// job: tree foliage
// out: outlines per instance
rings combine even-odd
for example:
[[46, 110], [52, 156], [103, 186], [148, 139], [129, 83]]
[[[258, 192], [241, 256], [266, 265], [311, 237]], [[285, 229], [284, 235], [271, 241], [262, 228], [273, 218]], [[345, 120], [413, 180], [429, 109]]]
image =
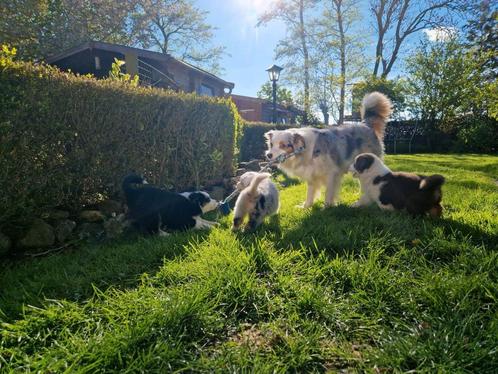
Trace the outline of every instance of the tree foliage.
[[407, 69], [410, 75], [411, 100], [410, 105], [411, 112], [417, 117], [439, 125], [442, 129], [451, 130], [456, 118], [467, 113], [484, 114], [485, 108], [475, 99], [480, 95], [481, 79], [480, 73], [481, 67], [480, 62], [475, 60], [472, 55], [456, 37], [451, 40], [438, 42], [424, 41], [414, 54], [407, 61]]
[[207, 12], [201, 10], [195, 6], [193, 0], [136, 0], [135, 10], [131, 16], [133, 40], [142, 47], [148, 49], [152, 48], [171, 55], [182, 60], [187, 61], [206, 68], [211, 71], [215, 72], [220, 70], [219, 62], [226, 48], [212, 44], [215, 28], [206, 21]]
[[338, 124], [343, 124], [346, 104], [347, 87], [353, 81], [365, 74], [366, 63], [364, 38], [361, 31], [357, 27], [361, 19], [358, 9], [360, 3], [359, 0], [327, 0], [322, 3], [323, 9], [321, 14], [316, 21], [316, 28], [314, 42], [314, 52], [312, 82], [312, 95], [316, 105], [324, 116], [324, 121], [327, 125], [330, 112]]
[[464, 28], [467, 33], [467, 38], [471, 46], [475, 47], [480, 54], [487, 53], [486, 65], [485, 67], [489, 69], [498, 69], [498, 52], [497, 48], [498, 44], [498, 5], [495, 1], [493, 4], [488, 0], [479, 1], [471, 7], [472, 15]]
[[129, 45], [135, 45], [148, 49], [154, 49], [214, 71], [219, 71], [219, 61], [224, 51], [223, 47], [211, 45], [215, 28], [206, 22], [206, 13], [198, 9], [191, 0], [125, 0], [117, 2], [112, 0], [0, 0], [0, 43], [10, 44], [18, 47], [20, 57], [26, 59], [41, 59], [88, 41], [94, 40]]
[[495, 151], [498, 143], [498, 125], [497, 119], [498, 96], [498, 87], [495, 79], [490, 80], [487, 62], [489, 61], [488, 52], [476, 53], [476, 49], [457, 37], [445, 42], [434, 42], [424, 41], [413, 56], [408, 59], [407, 64], [410, 80], [411, 92], [409, 106], [411, 112], [425, 123], [426, 131], [430, 135], [440, 131], [452, 134], [464, 145], [465, 149], [490, 152]]
[[0, 43], [15, 45], [18, 49], [19, 57], [26, 59], [40, 59], [57, 53], [89, 40], [96, 40], [126, 44], [130, 42], [130, 37], [128, 29], [128, 17], [134, 6], [134, 0], [125, 0], [119, 2], [108, 0], [0, 0]]
[[[293, 99], [292, 92], [288, 89], [278, 84], [277, 89], [276, 97], [277, 103], [285, 105], [292, 105], [294, 101]], [[273, 96], [273, 90], [271, 82], [267, 82], [263, 84], [257, 94], [257, 97], [263, 99], [272, 100]]]
[[359, 112], [362, 99], [368, 93], [375, 91], [381, 92], [382, 93], [389, 97], [393, 104], [393, 118], [397, 118], [401, 116], [406, 107], [406, 103], [408, 91], [407, 82], [401, 79], [394, 79], [390, 80], [386, 78], [370, 76], [364, 80], [355, 84], [353, 90], [353, 112]]

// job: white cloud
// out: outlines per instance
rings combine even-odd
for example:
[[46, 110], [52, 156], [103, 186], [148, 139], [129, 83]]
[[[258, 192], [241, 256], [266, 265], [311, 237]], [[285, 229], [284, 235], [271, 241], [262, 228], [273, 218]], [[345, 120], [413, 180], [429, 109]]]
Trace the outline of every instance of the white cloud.
[[450, 27], [439, 27], [437, 28], [429, 29], [425, 29], [423, 30], [427, 37], [430, 41], [435, 41], [444, 42], [449, 40], [457, 34], [457, 32], [456, 28]]

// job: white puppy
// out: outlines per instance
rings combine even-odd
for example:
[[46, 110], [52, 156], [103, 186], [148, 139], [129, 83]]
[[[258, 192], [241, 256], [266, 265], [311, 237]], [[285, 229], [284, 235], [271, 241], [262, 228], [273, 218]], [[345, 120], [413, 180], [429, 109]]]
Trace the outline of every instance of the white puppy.
[[237, 199], [234, 210], [234, 214], [232, 230], [237, 231], [243, 223], [246, 216], [249, 216], [249, 221], [246, 229], [253, 230], [263, 222], [265, 217], [272, 215], [278, 212], [279, 206], [279, 193], [274, 183], [269, 179], [271, 175], [268, 173], [247, 172], [242, 175], [237, 185], [237, 187], [241, 192]]
[[322, 187], [326, 186], [325, 206], [335, 205], [337, 200], [342, 178], [357, 155], [361, 153], [370, 152], [382, 157], [384, 148], [383, 141], [385, 127], [387, 119], [391, 112], [391, 101], [384, 95], [378, 92], [373, 92], [364, 97], [361, 110], [363, 123], [356, 125], [331, 126], [325, 129], [308, 128], [283, 130], [279, 131], [275, 130], [270, 131], [265, 134], [268, 148], [266, 155], [270, 161], [285, 153], [291, 153], [299, 149], [304, 148], [303, 152], [284, 161], [279, 166], [287, 175], [298, 177], [307, 182], [308, 191], [304, 207], [310, 207], [319, 196]]

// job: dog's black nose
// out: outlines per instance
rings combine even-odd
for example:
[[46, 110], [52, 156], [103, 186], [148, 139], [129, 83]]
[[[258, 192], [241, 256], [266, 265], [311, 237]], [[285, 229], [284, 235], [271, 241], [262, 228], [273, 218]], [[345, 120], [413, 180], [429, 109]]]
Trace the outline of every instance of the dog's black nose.
[[270, 153], [267, 153], [267, 158], [271, 160], [273, 157], [274, 156]]

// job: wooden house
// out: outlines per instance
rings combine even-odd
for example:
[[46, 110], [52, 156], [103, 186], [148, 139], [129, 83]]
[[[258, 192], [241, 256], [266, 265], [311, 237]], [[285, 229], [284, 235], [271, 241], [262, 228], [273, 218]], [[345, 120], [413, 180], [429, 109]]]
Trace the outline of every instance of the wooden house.
[[124, 67], [127, 73], [133, 76], [139, 75], [139, 84], [161, 88], [167, 88], [180, 91], [210, 96], [224, 96], [229, 95], [234, 87], [234, 83], [228, 82], [204, 70], [174, 58], [168, 54], [131, 47], [103, 42], [90, 41], [82, 44], [56, 55], [50, 57], [45, 61], [49, 64], [56, 66], [62, 70], [83, 74], [91, 74], [98, 78], [104, 78], [108, 76], [115, 58], [125, 62]]

